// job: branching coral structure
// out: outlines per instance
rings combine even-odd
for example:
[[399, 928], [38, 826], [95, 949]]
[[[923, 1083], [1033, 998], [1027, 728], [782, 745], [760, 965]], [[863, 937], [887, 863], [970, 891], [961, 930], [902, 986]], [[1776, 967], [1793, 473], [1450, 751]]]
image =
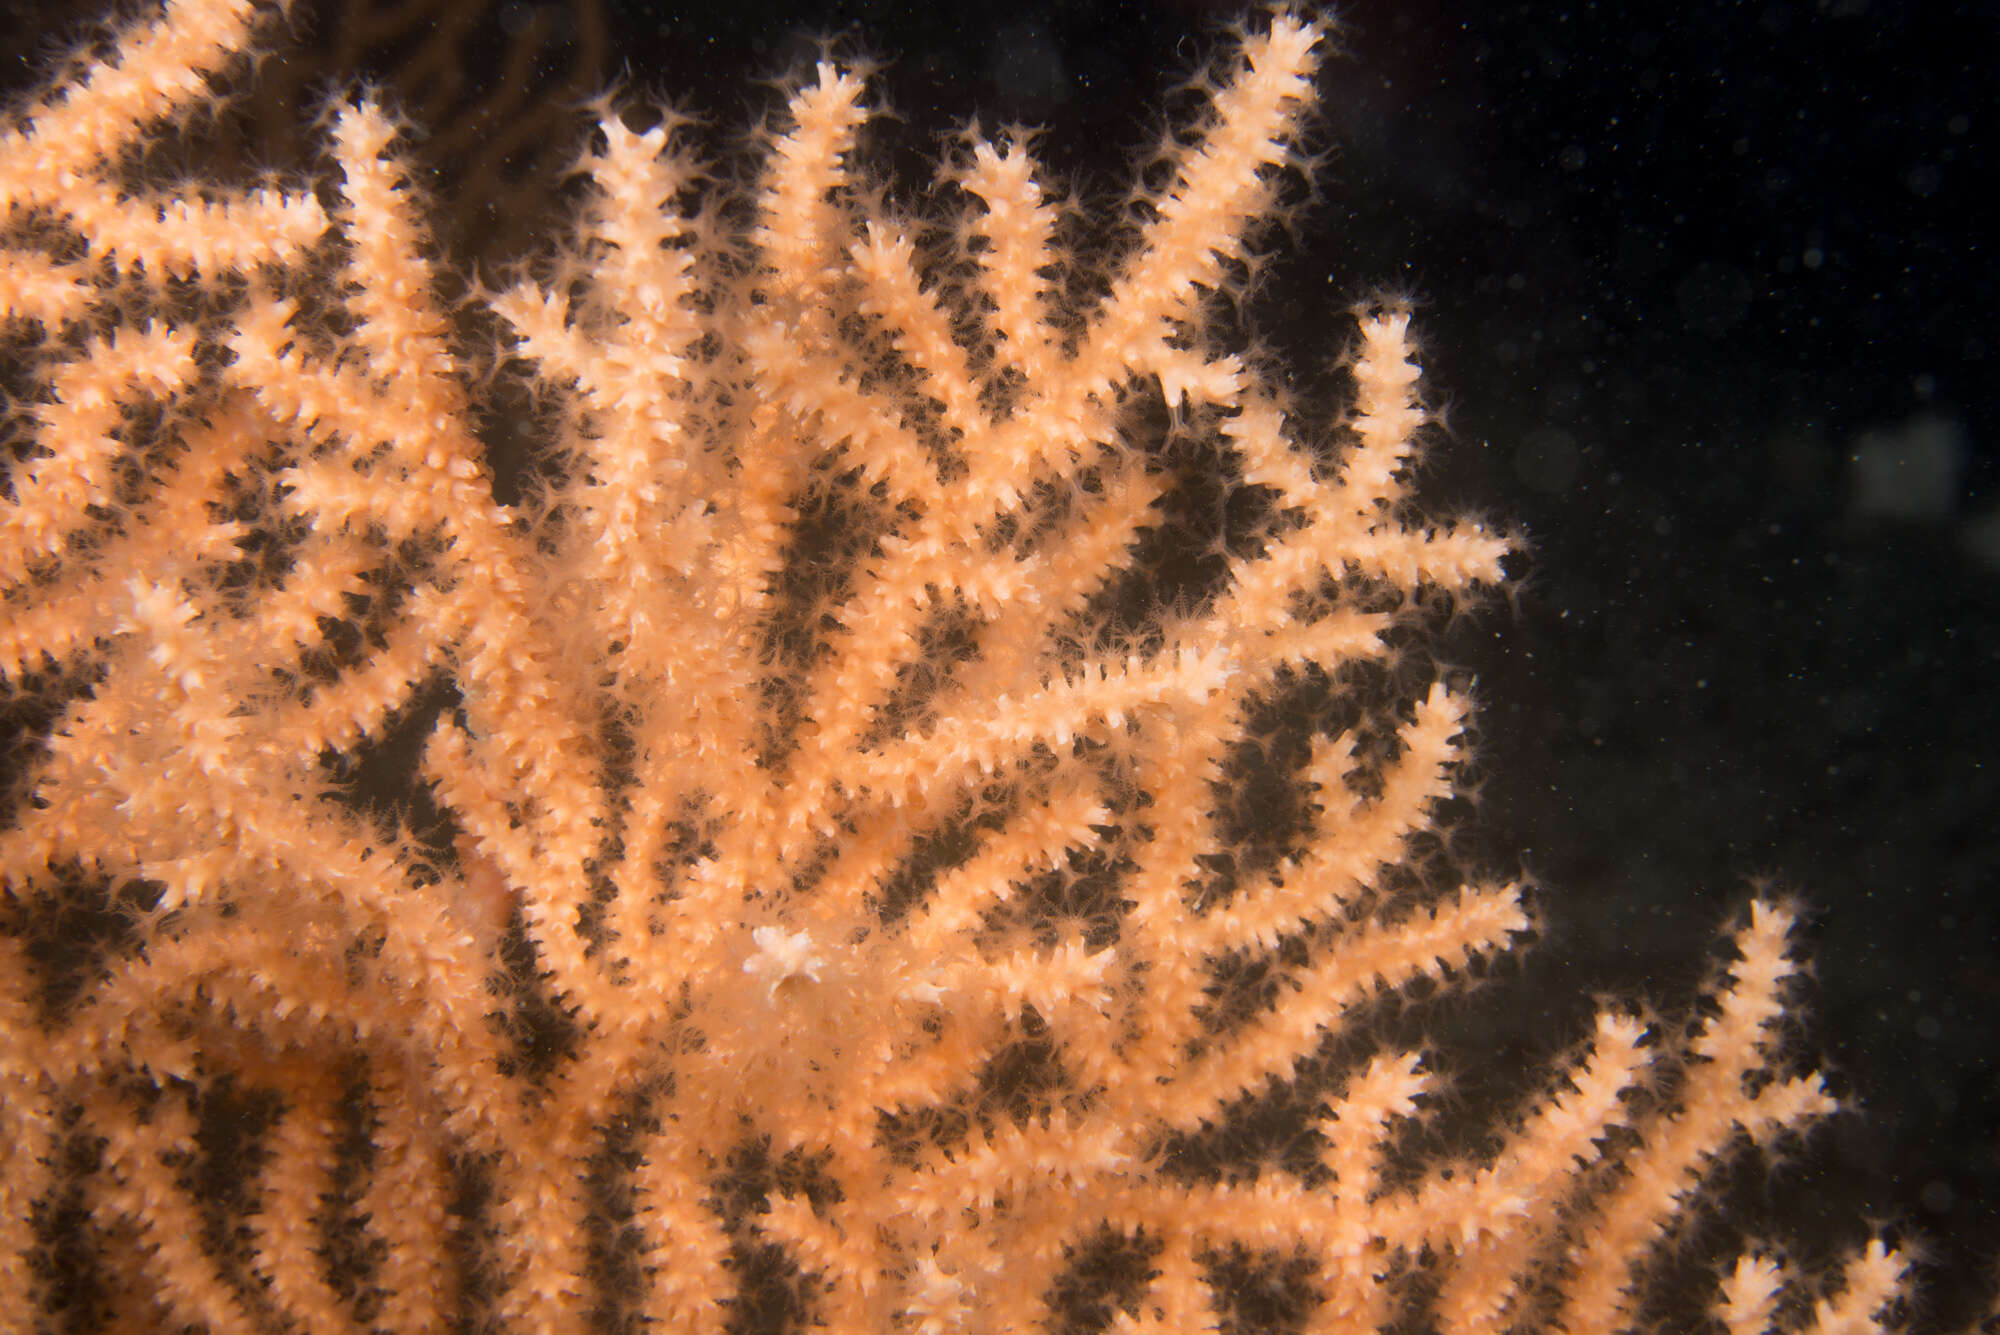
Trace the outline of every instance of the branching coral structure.
[[[1227, 330], [1312, 111], [1321, 28], [1283, 10], [1249, 25], [1137, 202], [1085, 245], [1020, 138], [967, 136], [943, 173], [950, 215], [901, 213], [857, 166], [867, 88], [831, 61], [802, 78], [740, 187], [705, 176], [670, 117], [642, 131], [607, 113], [582, 161], [575, 233], [527, 276], [490, 286], [449, 280], [385, 111], [358, 100], [329, 113], [324, 179], [294, 186], [162, 179], [135, 166], [201, 117], [276, 12], [249, 0], [168, 0], [13, 114], [0, 146], [0, 327], [9, 396], [0, 536], [0, 683], [20, 737], [0, 842], [0, 1329], [1034, 1331], [1627, 1329], [1649, 1323], [1655, 1262], [1722, 1162], [1831, 1111], [1823, 1082], [1777, 1063], [1792, 962], [1788, 913], [1757, 902], [1701, 1015], [1655, 1027], [1617, 1006], [1476, 1161], [1425, 1162], [1408, 1148], [1435, 1097], [1429, 1059], [1369, 1035], [1386, 1000], [1458, 986], [1530, 930], [1517, 885], [1438, 880], [1468, 700], [1411, 674], [1391, 646], [1435, 608], [1505, 581], [1506, 535], [1421, 518], [1409, 488], [1425, 412], [1404, 308], [1359, 311], [1346, 412], [1311, 414]], [[1749, 1250], [1702, 1302], [1731, 1332], [1880, 1330], [1894, 1316], [1906, 1261], [1877, 1243], [1845, 1264], [1810, 1311], [1776, 1257]], [[1279, 1161], [1231, 1161], [1229, 1128], [1276, 1095], [1308, 1110]]]

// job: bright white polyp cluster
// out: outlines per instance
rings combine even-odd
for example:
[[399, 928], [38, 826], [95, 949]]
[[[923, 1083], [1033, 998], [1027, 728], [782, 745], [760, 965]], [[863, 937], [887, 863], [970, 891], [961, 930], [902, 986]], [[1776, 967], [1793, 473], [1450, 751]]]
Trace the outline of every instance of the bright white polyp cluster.
[[[1018, 143], [974, 141], [958, 166], [957, 259], [942, 264], [850, 165], [865, 89], [829, 64], [795, 94], [746, 197], [712, 211], [670, 136], [607, 123], [581, 167], [593, 190], [562, 260], [465, 311], [507, 332], [505, 367], [463, 361], [388, 118], [364, 103], [335, 113], [319, 195], [212, 192], [173, 204], [126, 199], [118, 168], [240, 57], [265, 9], [252, 0], [171, 0], [0, 136], [0, 314], [26, 395], [0, 510], [0, 679], [47, 717], [0, 845], [0, 1319], [217, 1331], [823, 1327], [831, 1331], [1200, 1330], [1247, 1323], [1261, 1293], [1298, 1329], [1622, 1327], [1638, 1312], [1648, 1261], [1732, 1143], [1773, 1138], [1830, 1107], [1820, 1084], [1767, 1069], [1788, 975], [1786, 915], [1759, 905], [1667, 1106], [1641, 1116], [1632, 1096], [1662, 1056], [1617, 1012], [1486, 1162], [1383, 1175], [1388, 1145], [1430, 1084], [1412, 1053], [1350, 1054], [1385, 993], [1459, 979], [1528, 926], [1515, 886], [1436, 887], [1420, 853], [1450, 790], [1467, 703], [1443, 686], [1371, 707], [1389, 632], [1421, 601], [1499, 582], [1506, 541], [1478, 529], [1406, 522], [1413, 439], [1425, 421], [1403, 310], [1362, 313], [1349, 413], [1319, 428], [1212, 336], [1208, 304], [1239, 281], [1311, 103], [1319, 27], [1280, 11], [1243, 36], [1110, 271], [1076, 284], [1033, 162]], [[521, 381], [544, 409], [546, 490], [517, 507], [495, 497], [477, 399], [494, 377]], [[1783, 1272], [1747, 1256], [1723, 1300], [1734, 1332], [1763, 1325]], [[1849, 1271], [1851, 1330], [1875, 1323], [1901, 1263], [1878, 1248]], [[345, 777], [407, 755], [392, 817], [350, 799]], [[1241, 1149], [1261, 1105], [1298, 1105], [1292, 1153]], [[131, 916], [63, 955], [43, 936], [111, 903]], [[101, 1282], [102, 1310], [65, 1312], [49, 1257]], [[1177, 546], [1209, 553], [1205, 574], [1159, 589]], [[1238, 500], [1247, 532], [1192, 521]], [[157, 313], [153, 328], [117, 329], [131, 302]]]
[[773, 997], [781, 984], [797, 978], [819, 982], [826, 960], [819, 955], [812, 937], [804, 931], [788, 933], [777, 927], [759, 926], [750, 933], [757, 949], [743, 967], [744, 972], [766, 981]]

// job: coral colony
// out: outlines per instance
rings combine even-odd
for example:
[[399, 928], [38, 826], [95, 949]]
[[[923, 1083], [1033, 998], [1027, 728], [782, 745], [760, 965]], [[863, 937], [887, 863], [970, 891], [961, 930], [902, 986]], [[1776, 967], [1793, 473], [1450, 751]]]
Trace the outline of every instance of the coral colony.
[[[1345, 412], [1306, 412], [1221, 331], [1312, 115], [1321, 29], [1284, 10], [1251, 21], [1151, 189], [1082, 249], [1020, 141], [970, 136], [945, 166], [947, 216], [900, 215], [854, 163], [870, 94], [833, 62], [803, 76], [741, 186], [706, 177], [671, 128], [597, 127], [573, 234], [526, 278], [448, 285], [389, 115], [362, 99], [329, 113], [319, 179], [289, 187], [137, 176], [143, 150], [187, 132], [252, 60], [278, 12], [253, 0], [167, 0], [15, 110], [0, 140], [0, 330], [8, 394], [0, 543], [0, 681], [20, 735], [0, 838], [0, 1330], [298, 1331], [1620, 1330], [1703, 1308], [1727, 1331], [1875, 1332], [1898, 1317], [1907, 1259], [1882, 1241], [1800, 1273], [1754, 1244], [1664, 1299], [1662, 1264], [1724, 1167], [1832, 1110], [1820, 1078], [1773, 1068], [1793, 965], [1786, 910], [1752, 904], [1698, 1017], [1656, 1025], [1613, 1003], [1525, 1109], [1491, 1111], [1479, 1158], [1431, 1161], [1420, 1150], [1441, 1089], [1433, 1060], [1370, 1031], [1401, 999], [1462, 986], [1531, 926], [1515, 884], [1441, 881], [1439, 806], [1452, 794], [1469, 704], [1441, 682], [1396, 692], [1392, 644], [1434, 608], [1504, 582], [1507, 536], [1420, 517], [1408, 489], [1425, 413], [1403, 308], [1360, 311]], [[495, 486], [492, 394], [514, 385], [539, 446], [513, 493]], [[1280, 1105], [1299, 1117], [1287, 1154], [1231, 1155], [1244, 1124]], [[384, 801], [363, 799], [354, 775], [395, 764]]]

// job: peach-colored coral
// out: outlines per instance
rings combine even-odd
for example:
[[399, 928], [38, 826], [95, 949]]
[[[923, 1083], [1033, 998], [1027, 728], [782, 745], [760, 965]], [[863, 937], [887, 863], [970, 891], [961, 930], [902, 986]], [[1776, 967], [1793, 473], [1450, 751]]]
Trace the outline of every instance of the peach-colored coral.
[[[1312, 104], [1321, 30], [1283, 11], [1248, 32], [1110, 272], [1074, 285], [1053, 202], [1021, 143], [972, 139], [950, 171], [963, 202], [947, 247], [856, 179], [851, 150], [869, 115], [863, 83], [828, 63], [797, 89], [750, 192], [729, 210], [668, 134], [607, 119], [581, 167], [591, 193], [554, 278], [479, 294], [460, 315], [505, 329], [509, 364], [490, 375], [461, 354], [388, 116], [363, 102], [334, 114], [319, 194], [180, 182], [136, 198], [120, 187], [120, 155], [186, 119], [265, 16], [251, 0], [177, 0], [20, 114], [0, 144], [0, 314], [26, 395], [0, 523], [0, 670], [15, 701], [45, 700], [52, 716], [0, 834], [0, 1329], [39, 1329], [53, 1256], [93, 1255], [101, 1326], [423, 1331], [476, 1322], [553, 1333], [639, 1319], [676, 1332], [740, 1324], [773, 1289], [832, 1331], [1025, 1330], [1063, 1324], [1057, 1293], [1092, 1281], [1119, 1331], [1214, 1330], [1242, 1297], [1229, 1258], [1304, 1266], [1295, 1319], [1307, 1330], [1630, 1326], [1653, 1255], [1731, 1145], [1796, 1129], [1831, 1108], [1819, 1081], [1770, 1069], [1789, 974], [1787, 914], [1760, 902], [1733, 940], [1737, 959], [1683, 1050], [1616, 1008], [1486, 1161], [1387, 1172], [1386, 1151], [1432, 1087], [1418, 1055], [1389, 1049], [1326, 1072], [1331, 1046], [1413, 982], [1450, 986], [1529, 927], [1514, 885], [1417, 888], [1408, 867], [1451, 792], [1468, 702], [1440, 683], [1386, 709], [1359, 687], [1417, 605], [1502, 581], [1503, 535], [1415, 518], [1408, 473], [1425, 415], [1403, 309], [1360, 314], [1350, 413], [1321, 423], [1211, 332], [1214, 302], [1238, 284]], [[1324, 1101], [1299, 1162], [1207, 1172], [1190, 1150], [1274, 1087]], [[484, 385], [530, 387], [548, 444], [525, 500], [496, 493]], [[1168, 601], [1139, 599], [1171, 501], [1239, 507]], [[1904, 1263], [1880, 1245], [1857, 1259], [1815, 1329], [1878, 1330]], [[1764, 1329], [1786, 1273], [1749, 1255], [1714, 1298], [1732, 1331]], [[1310, 696], [1318, 713], [1275, 749], [1268, 812], [1238, 801], [1265, 711]], [[114, 905], [130, 915], [67, 959], [34, 958], [48, 922]], [[354, 798], [349, 771], [409, 752], [393, 815]], [[1165, 466], [1169, 449], [1203, 461], [1193, 482]]]

